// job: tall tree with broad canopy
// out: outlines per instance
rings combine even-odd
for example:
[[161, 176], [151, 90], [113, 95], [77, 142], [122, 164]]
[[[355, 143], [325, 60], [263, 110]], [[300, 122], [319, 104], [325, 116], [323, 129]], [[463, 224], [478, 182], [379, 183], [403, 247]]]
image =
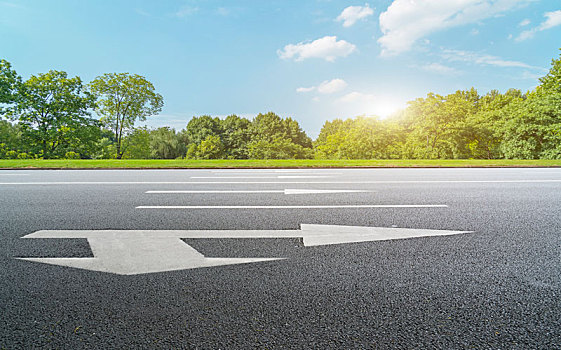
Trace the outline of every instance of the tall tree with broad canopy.
[[11, 68], [11, 64], [7, 61], [1, 58], [0, 63], [0, 117], [4, 114], [2, 104], [7, 106], [15, 102], [18, 95], [18, 89], [21, 84], [21, 78], [17, 75], [16, 71]]
[[139, 75], [126, 73], [107, 73], [93, 80], [89, 85], [90, 90], [98, 99], [96, 112], [101, 115], [101, 119], [105, 126], [112, 130], [114, 134], [116, 142], [116, 158], [121, 159], [126, 149], [123, 148], [123, 139], [134, 127], [135, 121], [145, 121], [147, 117], [158, 114], [161, 110], [163, 106], [163, 98], [160, 94], [156, 93], [153, 84], [144, 77]]
[[157, 159], [174, 159], [185, 155], [186, 147], [180, 140], [179, 136], [173, 128], [167, 127], [162, 127], [152, 131], [150, 134], [150, 139], [149, 144], [151, 157]]
[[98, 128], [97, 120], [91, 118], [88, 110], [95, 106], [95, 98], [85, 90], [80, 77], [68, 78], [67, 72], [51, 70], [47, 73], [31, 77], [18, 88], [18, 95], [13, 105], [7, 108], [7, 116], [18, 122], [22, 129], [23, 138], [29, 141], [34, 151], [44, 158], [58, 157], [70, 146], [86, 142], [92, 130]]

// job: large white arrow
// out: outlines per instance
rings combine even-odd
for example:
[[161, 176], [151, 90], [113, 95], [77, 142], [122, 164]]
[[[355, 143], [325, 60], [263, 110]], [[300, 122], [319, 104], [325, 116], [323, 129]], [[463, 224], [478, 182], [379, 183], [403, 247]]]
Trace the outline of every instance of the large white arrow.
[[392, 228], [301, 224], [301, 230], [48, 230], [38, 231], [21, 238], [86, 238], [90, 244], [94, 258], [17, 258], [22, 260], [125, 275], [130, 275], [207, 267], [278, 260], [284, 258], [207, 258], [180, 239], [185, 238], [302, 238], [304, 246], [313, 246], [434, 236], [454, 235], [468, 233], [472, 231], [458, 231]]

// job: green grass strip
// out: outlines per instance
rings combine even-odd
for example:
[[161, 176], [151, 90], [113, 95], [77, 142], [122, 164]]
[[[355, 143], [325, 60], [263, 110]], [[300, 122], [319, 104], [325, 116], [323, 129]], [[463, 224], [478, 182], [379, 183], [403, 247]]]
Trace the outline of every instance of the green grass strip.
[[561, 160], [178, 160], [150, 160], [132, 159], [119, 160], [112, 159], [108, 160], [0, 160], [0, 168], [7, 169], [15, 169], [24, 168], [29, 169], [40, 168], [63, 169], [131, 169], [156, 168], [168, 169], [181, 168], [273, 168], [333, 168], [356, 167], [381, 167], [385, 168], [402, 167], [522, 167], [561, 167]]

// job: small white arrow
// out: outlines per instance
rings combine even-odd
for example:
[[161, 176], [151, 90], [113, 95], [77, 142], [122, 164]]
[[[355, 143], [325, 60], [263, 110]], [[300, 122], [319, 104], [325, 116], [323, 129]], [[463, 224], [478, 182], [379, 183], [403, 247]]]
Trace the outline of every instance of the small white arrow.
[[303, 238], [303, 246], [315, 246], [433, 236], [453, 235], [467, 233], [472, 231], [457, 231], [393, 228], [345, 226], [329, 225], [312, 225], [302, 224], [300, 230], [133, 230], [52, 230], [38, 231], [22, 238], [86, 238], [90, 244], [94, 258], [17, 258], [22, 260], [89, 270], [113, 273], [123, 275], [130, 275], [207, 267], [279, 260], [284, 258], [207, 258], [180, 239], [183, 238]]
[[242, 194], [265, 193], [284, 193], [285, 195], [304, 194], [319, 194], [342, 193], [360, 193], [373, 192], [366, 190], [354, 190], [320, 189], [285, 189], [283, 190], [152, 190], [144, 192], [150, 194]]

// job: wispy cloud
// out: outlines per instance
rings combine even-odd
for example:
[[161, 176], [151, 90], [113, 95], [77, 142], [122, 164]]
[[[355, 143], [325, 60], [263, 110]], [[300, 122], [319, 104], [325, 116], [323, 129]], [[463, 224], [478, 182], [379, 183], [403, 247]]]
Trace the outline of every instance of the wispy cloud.
[[414, 43], [432, 33], [458, 26], [476, 22], [499, 15], [534, 0], [419, 0], [415, 1], [405, 0], [394, 0], [387, 10], [379, 15], [380, 29], [384, 35], [377, 40], [382, 48], [382, 55], [395, 55], [410, 50]]
[[337, 78], [330, 80], [326, 80], [321, 83], [317, 86], [307, 87], [300, 87], [295, 90], [299, 93], [306, 93], [316, 91], [321, 94], [332, 94], [343, 90], [349, 85], [342, 79]]
[[516, 41], [523, 41], [532, 38], [538, 32], [550, 29], [561, 25], [561, 10], [557, 10], [559, 11], [548, 12], [543, 15], [547, 19], [538, 26], [533, 28], [522, 32], [520, 34], [516, 39]]
[[459, 75], [460, 73], [461, 72], [456, 69], [439, 63], [430, 63], [418, 67], [425, 71], [442, 75], [446, 75], [451, 76]]
[[310, 87], [300, 87], [296, 89], [296, 92], [301, 93], [306, 93], [314, 91], [317, 88], [314, 86]]
[[356, 51], [356, 46], [344, 40], [337, 40], [337, 36], [326, 36], [310, 42], [301, 42], [297, 44], [288, 44], [281, 50], [277, 51], [278, 56], [282, 59], [293, 59], [296, 61], [302, 61], [311, 58], [318, 58], [323, 59], [329, 62], [333, 62], [340, 57], [345, 57]]
[[537, 73], [528, 71], [524, 71], [521, 76], [521, 79], [528, 80], [533, 80], [537, 81], [540, 78], [544, 76], [544, 74], [542, 73]]
[[173, 14], [175, 17], [180, 18], [184, 18], [192, 15], [198, 12], [200, 8], [196, 7], [188, 6], [183, 6]]
[[344, 80], [340, 79], [332, 79], [334, 80], [327, 81], [327, 80], [323, 82], [318, 86], [317, 90], [319, 93], [326, 94], [330, 94], [341, 91], [342, 90], [348, 85]]
[[138, 14], [145, 17], [150, 17], [151, 15], [150, 13], [140, 8], [135, 8], [134, 11]]
[[364, 93], [356, 91], [353, 91], [337, 99], [337, 102], [346, 103], [366, 102], [370, 102], [376, 99], [376, 97], [374, 94]]
[[508, 68], [517, 68], [536, 69], [543, 70], [543, 67], [538, 67], [532, 66], [523, 62], [511, 60], [506, 60], [502, 58], [495, 56], [473, 52], [460, 50], [455, 50], [445, 49], [441, 51], [441, 56], [445, 59], [451, 62], [464, 62], [471, 63], [479, 65], [494, 66]]
[[6, 7], [17, 8], [24, 8], [24, 6], [18, 3], [3, 1], [4, 2], [0, 2], [0, 6]]
[[367, 4], [364, 6], [350, 6], [344, 9], [341, 13], [335, 20], [339, 22], [343, 22], [343, 27], [349, 27], [355, 24], [359, 20], [364, 19], [368, 17], [373, 15], [374, 13], [373, 9]]

